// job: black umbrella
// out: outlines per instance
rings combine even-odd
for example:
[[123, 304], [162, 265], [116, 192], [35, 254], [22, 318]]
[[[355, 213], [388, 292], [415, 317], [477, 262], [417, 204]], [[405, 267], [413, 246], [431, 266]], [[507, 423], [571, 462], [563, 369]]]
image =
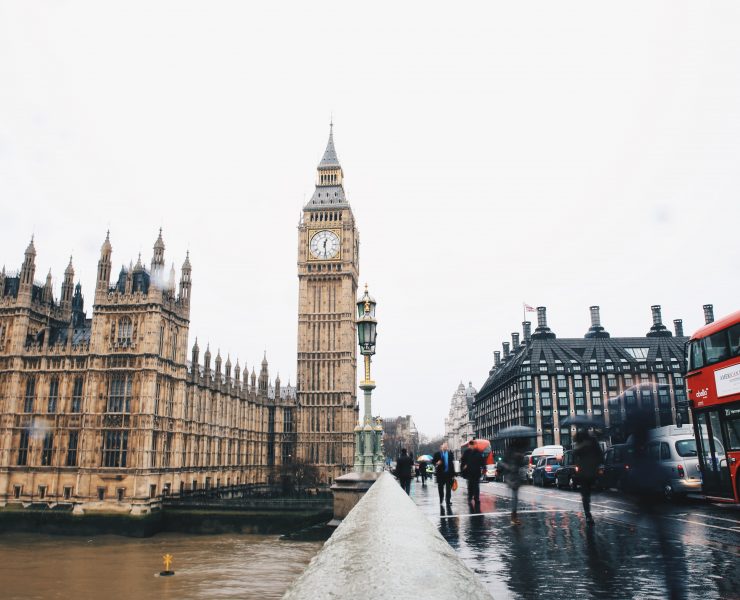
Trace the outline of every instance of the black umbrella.
[[501, 439], [524, 438], [535, 436], [537, 432], [534, 428], [526, 426], [514, 425], [505, 428], [499, 431], [495, 436], [496, 439]]
[[603, 426], [603, 420], [599, 418], [596, 418], [585, 415], [575, 415], [564, 419], [559, 423], [564, 426], [577, 425], [591, 427]]

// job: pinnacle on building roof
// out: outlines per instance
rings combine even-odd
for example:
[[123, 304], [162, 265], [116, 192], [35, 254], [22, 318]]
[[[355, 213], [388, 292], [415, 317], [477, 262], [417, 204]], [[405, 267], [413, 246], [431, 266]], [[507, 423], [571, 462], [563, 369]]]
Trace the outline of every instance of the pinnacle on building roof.
[[74, 270], [72, 260], [72, 256], [70, 255], [69, 263], [66, 269], [65, 270], [65, 275], [73, 276], [74, 274]]
[[112, 249], [109, 237], [109, 230], [107, 230], [106, 235], [106, 237], [102, 246], [101, 247], [101, 252], [110, 252]]
[[143, 270], [143, 265], [141, 261], [141, 254], [139, 251], [137, 262], [134, 268], [136, 271], [140, 271]]
[[164, 250], [165, 246], [162, 237], [162, 229], [160, 226], [159, 230], [159, 234], [157, 240], [156, 240], [154, 245], [154, 249], [160, 249]]
[[340, 168], [341, 166], [338, 159], [334, 144], [333, 135], [333, 121], [330, 124], [330, 133], [327, 145], [323, 156], [318, 166], [319, 169], [329, 169]]
[[190, 250], [186, 251], [186, 257], [184, 262], [182, 266], [182, 270], [190, 270], [191, 268], [191, 264], [189, 260], [189, 251]]
[[33, 233], [29, 244], [25, 252], [26, 255], [31, 255], [35, 256], [36, 252], [34, 242], [34, 236]]
[[268, 366], [268, 363], [266, 357], [266, 349], [264, 352], [263, 360], [261, 364], [264, 367]]
[[195, 341], [193, 346], [193, 350], [195, 351], [199, 351], [198, 341], [196, 335]]

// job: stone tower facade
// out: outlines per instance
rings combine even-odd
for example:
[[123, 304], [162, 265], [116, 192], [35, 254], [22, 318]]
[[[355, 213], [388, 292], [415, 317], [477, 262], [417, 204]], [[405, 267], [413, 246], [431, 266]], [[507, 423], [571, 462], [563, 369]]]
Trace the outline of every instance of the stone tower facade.
[[201, 360], [197, 339], [188, 362], [187, 352], [192, 278], [191, 260], [186, 256], [177, 286], [174, 265], [165, 272], [165, 245], [159, 232], [149, 270], [139, 260], [112, 277], [112, 246], [107, 236], [102, 246], [98, 266], [92, 318], [86, 316], [80, 283], [75, 286], [72, 260], [65, 271], [59, 301], [53, 297], [51, 275], [42, 284], [34, 281], [36, 251], [32, 240], [19, 273], [0, 273], [0, 504], [43, 504], [80, 513], [98, 510], [137, 514], [149, 512], [167, 495], [182, 495], [205, 489], [220, 489], [228, 493], [248, 485], [279, 482], [295, 456], [295, 388], [270, 383], [267, 359], [263, 359], [258, 379], [237, 361], [234, 371], [228, 356], [223, 369], [219, 351], [213, 369], [209, 347]]
[[318, 166], [315, 191], [311, 199], [304, 207], [299, 228], [298, 260], [299, 306], [297, 368], [299, 415], [298, 438], [298, 458], [318, 467], [321, 480], [328, 483], [351, 468], [354, 460], [354, 429], [358, 416], [356, 393], [357, 351], [355, 317], [359, 267], [359, 236], [354, 217], [343, 188], [343, 171], [335, 152], [332, 127], [324, 155]]

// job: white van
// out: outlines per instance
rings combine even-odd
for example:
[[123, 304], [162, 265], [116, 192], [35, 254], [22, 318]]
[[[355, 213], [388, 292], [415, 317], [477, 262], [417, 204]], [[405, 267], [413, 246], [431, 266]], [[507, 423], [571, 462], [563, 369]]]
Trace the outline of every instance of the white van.
[[564, 449], [562, 445], [547, 445], [545, 446], [535, 448], [529, 456], [527, 465], [525, 465], [527, 470], [527, 481], [532, 484], [532, 478], [533, 472], [539, 458], [546, 456], [553, 456], [561, 460], [564, 452]]

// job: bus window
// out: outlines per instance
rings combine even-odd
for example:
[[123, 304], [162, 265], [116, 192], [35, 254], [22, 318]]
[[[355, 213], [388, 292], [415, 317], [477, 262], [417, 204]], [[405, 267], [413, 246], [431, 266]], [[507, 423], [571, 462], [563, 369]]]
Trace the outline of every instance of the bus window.
[[727, 342], [727, 333], [726, 329], [709, 336], [704, 339], [705, 350], [706, 354], [707, 364], [712, 364], [725, 360], [730, 357], [729, 348]]
[[737, 323], [728, 329], [729, 342], [730, 346], [730, 351], [732, 356], [740, 356], [740, 323]]
[[729, 449], [734, 450], [740, 450], [740, 417], [736, 417], [734, 418], [727, 418], [725, 421], [727, 438], [729, 445]]
[[689, 370], [693, 370], [701, 368], [704, 366], [703, 351], [702, 345], [702, 340], [697, 340], [690, 343], [689, 352], [689, 364], [690, 362]]

